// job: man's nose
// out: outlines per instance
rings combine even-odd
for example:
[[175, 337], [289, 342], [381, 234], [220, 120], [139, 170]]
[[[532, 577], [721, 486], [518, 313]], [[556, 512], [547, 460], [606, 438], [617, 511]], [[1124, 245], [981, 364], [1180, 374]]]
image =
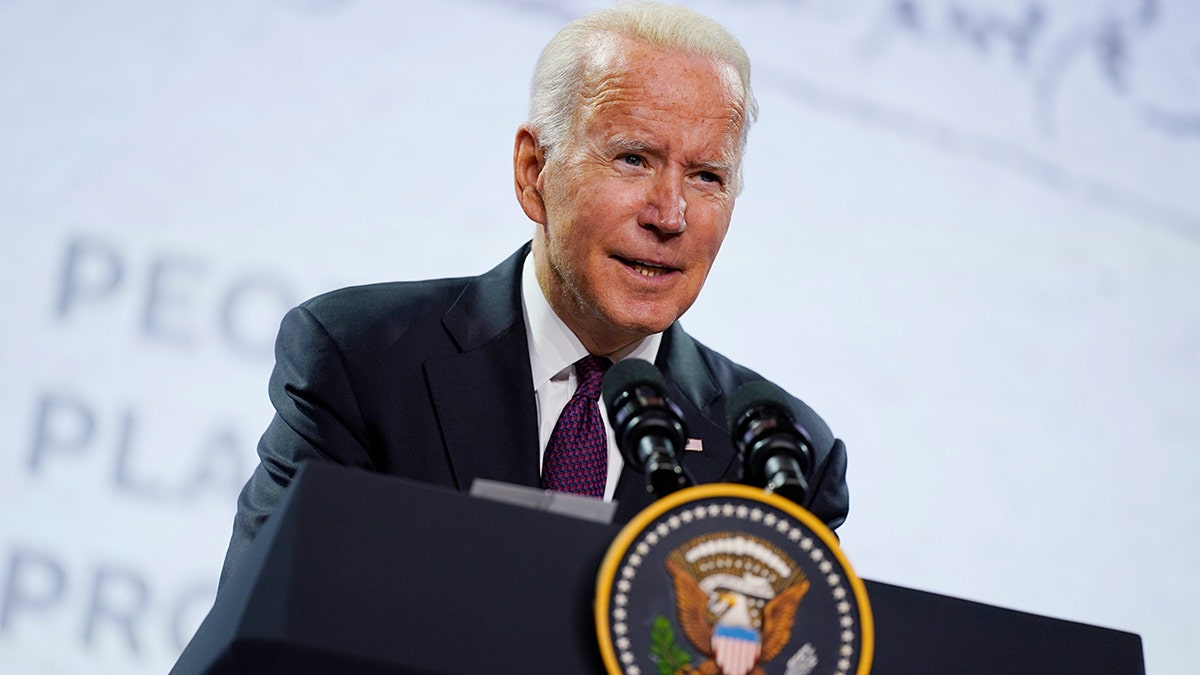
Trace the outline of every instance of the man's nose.
[[687, 206], [683, 193], [682, 177], [664, 174], [657, 176], [649, 190], [646, 213], [642, 223], [667, 234], [679, 234], [686, 230], [686, 212]]

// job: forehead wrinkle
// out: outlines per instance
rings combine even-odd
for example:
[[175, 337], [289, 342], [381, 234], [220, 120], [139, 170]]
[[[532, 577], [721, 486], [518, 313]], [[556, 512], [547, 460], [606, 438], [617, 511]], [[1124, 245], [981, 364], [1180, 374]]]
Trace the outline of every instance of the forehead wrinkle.
[[[593, 120], [611, 106], [629, 105], [628, 114], [636, 121], [653, 125], [656, 112], [670, 112], [674, 108], [663, 103], [663, 95], [638, 77], [630, 82], [631, 68], [626, 47], [640, 42], [620, 35], [598, 35], [593, 39], [591, 55], [582, 69], [576, 93], [572, 138], [579, 142], [586, 138]], [[744, 103], [737, 94], [741, 79], [732, 64], [677, 50], [660, 50], [659, 55], [699, 56], [706, 65], [691, 65], [692, 69], [711, 67], [720, 81], [724, 102], [722, 114], [705, 116], [701, 119], [721, 122], [723, 141], [719, 149], [720, 157], [713, 160], [685, 159], [685, 166], [710, 170], [733, 177], [740, 165], [741, 130], [744, 119]], [[658, 148], [646, 141], [628, 135], [605, 137], [605, 147], [635, 153], [666, 153], [670, 148]], [[571, 142], [576, 153], [583, 150], [582, 144]]]
[[577, 104], [575, 119], [576, 124], [584, 122], [586, 117], [590, 117], [598, 105], [602, 104], [605, 93], [618, 88], [618, 83], [628, 66], [626, 57], [617, 47], [617, 36], [610, 34], [599, 34], [590, 39], [591, 53], [580, 73], [580, 83], [576, 90]]
[[[630, 86], [619, 83], [620, 77], [612, 77], [617, 86], [606, 87], [587, 98], [579, 116], [580, 131], [586, 131], [591, 121], [613, 106], [627, 105], [628, 109], [623, 111], [621, 116], [634, 125], [635, 134], [639, 129], [648, 135], [657, 134], [653, 129], [659, 122], [657, 113], [671, 113], [675, 109], [658, 101], [652, 91], [643, 86]], [[722, 128], [722, 135], [727, 141], [721, 152], [734, 155], [740, 131], [740, 108], [730, 103], [723, 114], [696, 116], [695, 121], [702, 123], [687, 127], [684, 131], [699, 131], [704, 121], [718, 122]], [[627, 134], [614, 134], [605, 141], [610, 145], [629, 150], [654, 149], [650, 142]]]

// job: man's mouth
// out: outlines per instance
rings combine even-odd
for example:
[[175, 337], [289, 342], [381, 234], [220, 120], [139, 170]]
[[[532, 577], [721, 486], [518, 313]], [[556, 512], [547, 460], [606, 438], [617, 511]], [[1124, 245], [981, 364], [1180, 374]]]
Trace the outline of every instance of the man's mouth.
[[654, 278], [670, 272], [676, 271], [676, 269], [671, 267], [649, 262], [622, 258], [617, 258], [625, 265], [641, 275], [648, 278]]

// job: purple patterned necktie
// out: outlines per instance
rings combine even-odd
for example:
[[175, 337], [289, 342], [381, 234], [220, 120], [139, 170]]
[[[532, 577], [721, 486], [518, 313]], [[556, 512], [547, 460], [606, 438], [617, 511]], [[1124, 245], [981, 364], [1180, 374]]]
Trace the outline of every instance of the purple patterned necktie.
[[544, 489], [603, 498], [608, 471], [607, 444], [605, 429], [600, 413], [598, 401], [603, 374], [612, 362], [600, 357], [588, 356], [574, 363], [578, 384], [574, 394], [562, 411], [552, 433], [545, 452], [542, 485]]

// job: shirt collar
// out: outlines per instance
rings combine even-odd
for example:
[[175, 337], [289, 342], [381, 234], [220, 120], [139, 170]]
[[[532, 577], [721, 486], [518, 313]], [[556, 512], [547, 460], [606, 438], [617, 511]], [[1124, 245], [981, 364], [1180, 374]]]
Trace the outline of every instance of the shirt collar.
[[[525, 323], [531, 365], [533, 386], [536, 390], [556, 376], [562, 374], [578, 360], [589, 354], [579, 339], [552, 309], [537, 282], [532, 250], [523, 263], [521, 285], [523, 314]], [[642, 339], [611, 356], [616, 361], [632, 358], [639, 358], [653, 363], [657, 357], [663, 333], [656, 333]]]

